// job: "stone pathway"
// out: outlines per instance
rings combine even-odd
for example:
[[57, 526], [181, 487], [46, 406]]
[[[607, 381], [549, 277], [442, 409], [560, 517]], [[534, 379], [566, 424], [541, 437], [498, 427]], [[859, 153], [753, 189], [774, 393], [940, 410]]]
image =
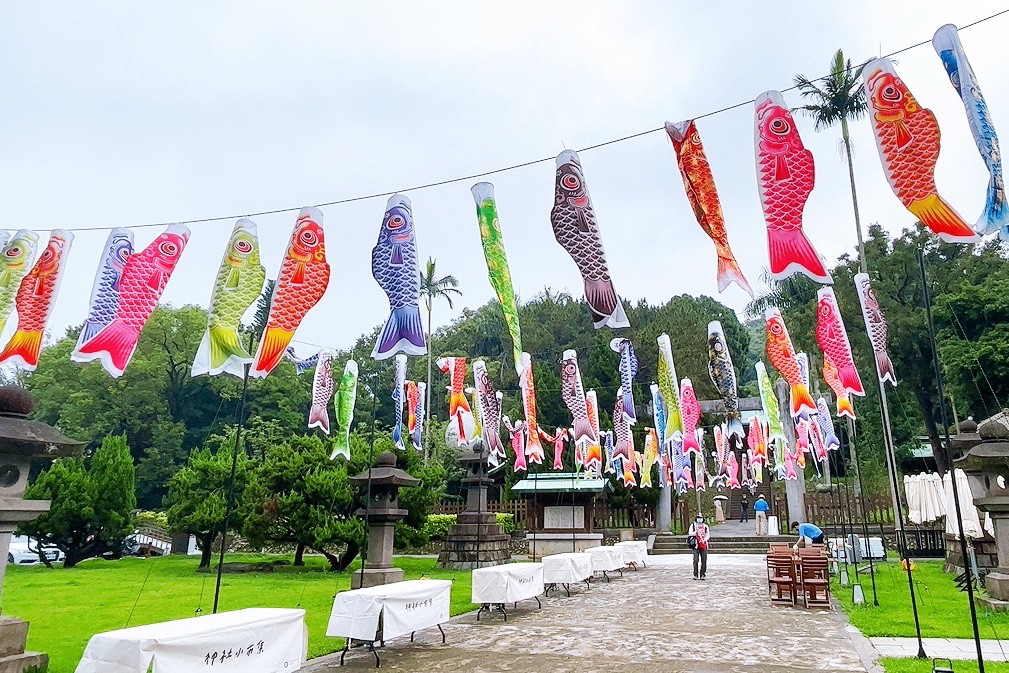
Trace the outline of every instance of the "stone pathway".
[[[954, 660], [976, 660], [976, 647], [974, 639], [967, 639], [922, 638], [926, 654], [930, 658], [948, 658]], [[918, 650], [917, 638], [889, 637], [875, 637], [868, 639], [881, 657], [916, 657]], [[985, 661], [1009, 661], [1009, 640], [981, 639], [982, 655]]]
[[[533, 601], [523, 602], [506, 623], [497, 617], [476, 622], [474, 614], [463, 615], [444, 626], [448, 643], [442, 646], [437, 630], [421, 631], [412, 645], [407, 637], [390, 641], [382, 651], [382, 671], [476, 673], [626, 673], [637, 669], [655, 673], [792, 673], [822, 671], [866, 673], [844, 616], [833, 611], [813, 611], [773, 607], [768, 604], [764, 558], [756, 555], [710, 555], [707, 581], [692, 581], [689, 556], [650, 556], [647, 568], [618, 577], [608, 584], [596, 582], [591, 589], [574, 589], [571, 598], [553, 592], [538, 611]], [[311, 673], [374, 670], [374, 661], [368, 652], [357, 649], [348, 654], [346, 667], [340, 669], [338, 655], [315, 660], [305, 669]]]

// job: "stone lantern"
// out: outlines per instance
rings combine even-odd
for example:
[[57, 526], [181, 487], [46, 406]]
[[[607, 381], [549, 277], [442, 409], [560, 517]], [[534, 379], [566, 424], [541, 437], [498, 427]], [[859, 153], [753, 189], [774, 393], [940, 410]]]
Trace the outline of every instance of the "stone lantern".
[[1009, 427], [1002, 423], [989, 421], [977, 428], [978, 441], [971, 447], [964, 446], [965, 454], [955, 462], [955, 466], [966, 474], [975, 506], [981, 511], [990, 514], [995, 532], [996, 566], [986, 575], [985, 582], [989, 598], [981, 600], [987, 603], [992, 610], [1009, 610]]
[[370, 480], [370, 500], [367, 507], [357, 510], [356, 515], [365, 517], [368, 525], [368, 538], [367, 557], [363, 572], [355, 572], [352, 576], [352, 588], [358, 588], [388, 584], [403, 581], [404, 570], [392, 566], [395, 524], [407, 516], [409, 511], [399, 508], [398, 501], [399, 488], [415, 486], [421, 482], [396, 466], [396, 455], [390, 451], [385, 451], [378, 456], [375, 466], [348, 480], [367, 494]]
[[[85, 443], [70, 439], [48, 424], [26, 419], [34, 406], [30, 393], [18, 386], [1, 386], [0, 391], [0, 560], [0, 588], [3, 581], [11, 537], [18, 525], [33, 520], [50, 509], [50, 500], [23, 500], [27, 485], [32, 458], [50, 459], [79, 454]], [[29, 622], [3, 615], [0, 619], [0, 671], [16, 673], [35, 667], [43, 671], [48, 662], [46, 654], [25, 652]]]
[[467, 472], [461, 481], [467, 491], [466, 509], [457, 515], [456, 522], [449, 528], [437, 561], [438, 567], [460, 570], [486, 567], [507, 563], [510, 559], [510, 538], [497, 522], [496, 512], [488, 511], [488, 489], [495, 480], [485, 472], [485, 462], [487, 458], [487, 451], [482, 440], [478, 439], [471, 446], [472, 451], [463, 451], [458, 460]]

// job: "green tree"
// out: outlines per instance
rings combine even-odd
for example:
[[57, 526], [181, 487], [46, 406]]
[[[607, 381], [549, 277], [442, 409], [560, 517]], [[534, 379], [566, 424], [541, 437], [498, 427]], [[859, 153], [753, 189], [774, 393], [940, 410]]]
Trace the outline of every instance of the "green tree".
[[[242, 382], [233, 376], [190, 377], [191, 364], [206, 326], [206, 311], [193, 305], [180, 308], [159, 306], [146, 325], [129, 366], [121, 379], [110, 378], [97, 362], [82, 365], [69, 360], [79, 329], [73, 329], [62, 339], [44, 351], [37, 370], [23, 379], [37, 403], [32, 417], [58, 426], [70, 435], [88, 441], [91, 450], [109, 433], [125, 433], [137, 465], [138, 501], [146, 510], [159, 508], [170, 478], [185, 462], [189, 451], [236, 420]], [[311, 377], [297, 377], [292, 364], [283, 361], [269, 378], [250, 381], [245, 421], [276, 422], [285, 436], [302, 431], [311, 395]]]
[[[348, 472], [346, 462], [329, 460], [331, 447], [316, 436], [294, 436], [287, 441], [267, 448], [265, 460], [256, 468], [247, 487], [248, 509], [243, 529], [245, 537], [255, 546], [264, 546], [268, 543], [293, 544], [296, 548], [294, 565], [304, 566], [303, 555], [307, 548], [325, 555], [333, 570], [344, 570], [356, 557], [363, 543], [364, 523], [355, 516], [355, 494], [348, 480]], [[352, 438], [352, 454], [358, 463], [363, 452], [360, 439], [355, 434]], [[342, 554], [337, 551], [340, 546], [345, 549]]]
[[[421, 295], [424, 299], [427, 312], [427, 344], [428, 342], [426, 404], [425, 409], [431, 409], [433, 346], [432, 337], [432, 314], [434, 302], [439, 299], [444, 299], [452, 309], [453, 305], [453, 296], [461, 296], [462, 292], [458, 288], [459, 282], [453, 275], [447, 275], [440, 278], [437, 276], [436, 261], [429, 257], [420, 278], [420, 289]], [[425, 460], [429, 454], [425, 445]]]
[[[201, 552], [200, 568], [210, 568], [213, 545], [223, 530], [229, 489], [231, 468], [234, 448], [233, 433], [229, 437], [224, 437], [215, 451], [210, 448], [195, 448], [189, 455], [186, 464], [171, 477], [164, 503], [170, 530], [174, 533], [185, 533], [194, 535]], [[240, 530], [245, 491], [252, 462], [244, 451], [240, 450], [236, 470], [234, 498], [235, 506], [229, 522], [229, 530]]]
[[867, 112], [868, 108], [864, 89], [860, 80], [862, 67], [854, 68], [850, 59], [845, 59], [842, 49], [838, 49], [831, 62], [830, 72], [827, 76], [814, 81], [800, 74], [795, 76], [794, 81], [802, 97], [812, 101], [798, 109], [815, 119], [815, 130], [819, 131], [841, 124], [842, 144], [846, 155], [862, 273], [867, 271], [854, 176], [848, 121], [861, 119]]
[[42, 473], [26, 491], [25, 499], [46, 499], [52, 502], [51, 509], [36, 519], [21, 526], [19, 532], [36, 538], [46, 545], [54, 545], [65, 553], [64, 568], [71, 568], [84, 559], [102, 556], [117, 558], [121, 555], [124, 540], [133, 532], [132, 512], [136, 507], [134, 466], [124, 435], [106, 437], [91, 459], [89, 468], [83, 458], [67, 458], [56, 460], [50, 469]]
[[[871, 225], [865, 247], [874, 292], [888, 322], [888, 348], [900, 384], [890, 392], [891, 421], [896, 446], [912, 443], [919, 434], [927, 435], [940, 471], [948, 469], [941, 443], [943, 405], [937, 397], [931, 342], [928, 333], [918, 255], [922, 249], [939, 331], [937, 336], [945, 377], [968, 407], [964, 411], [985, 414], [981, 401], [989, 391], [984, 372], [994, 384], [993, 373], [1000, 372], [1001, 315], [998, 301], [987, 292], [1000, 286], [1007, 274], [1003, 246], [997, 240], [973, 248], [941, 242], [920, 225], [891, 240], [879, 225]], [[875, 374], [873, 351], [865, 330], [853, 278], [860, 264], [844, 256], [832, 270], [835, 294], [848, 333], [856, 365], [866, 389], [866, 397], [856, 399], [858, 446], [869, 451], [868, 460], [882, 461], [883, 440], [877, 387], [870, 384]], [[820, 353], [815, 340], [816, 311], [815, 288], [803, 281], [775, 286], [795, 348], [811, 354]], [[821, 355], [812, 356], [811, 377], [814, 388], [821, 385]], [[982, 371], [973, 357], [983, 355], [986, 365]], [[985, 391], [985, 395], [970, 395], [971, 389]], [[947, 419], [953, 418], [947, 407]], [[747, 308], [750, 314], [756, 303]]]
[[[955, 279], [947, 293], [937, 296], [934, 302], [937, 337], [945, 379], [950, 394], [956, 402], [957, 409], [980, 420], [999, 412], [1009, 398], [1009, 265], [995, 263], [990, 270], [985, 264], [983, 279], [966, 277]], [[990, 244], [981, 255], [991, 255], [993, 251]], [[970, 259], [973, 264], [981, 261]]]

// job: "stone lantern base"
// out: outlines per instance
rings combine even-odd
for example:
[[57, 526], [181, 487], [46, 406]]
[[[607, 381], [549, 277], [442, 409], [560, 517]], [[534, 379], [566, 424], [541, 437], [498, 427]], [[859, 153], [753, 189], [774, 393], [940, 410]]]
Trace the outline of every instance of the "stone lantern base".
[[353, 573], [351, 577], [351, 588], [356, 589], [389, 584], [403, 581], [405, 574], [403, 570], [398, 568], [365, 568], [363, 572], [359, 570]]
[[1005, 612], [1009, 611], [1009, 569], [1005, 568], [995, 568], [986, 575], [985, 580], [985, 586], [988, 596], [976, 596], [976, 600], [985, 606], [991, 611], [996, 612]]
[[27, 670], [46, 670], [48, 666], [48, 654], [25, 651], [29, 625], [28, 621], [6, 616], [0, 618], [0, 670], [4, 673], [22, 673]]
[[438, 567], [460, 570], [500, 565], [510, 561], [510, 538], [496, 521], [496, 514], [492, 512], [467, 512], [459, 513], [456, 523], [448, 531], [438, 558]]

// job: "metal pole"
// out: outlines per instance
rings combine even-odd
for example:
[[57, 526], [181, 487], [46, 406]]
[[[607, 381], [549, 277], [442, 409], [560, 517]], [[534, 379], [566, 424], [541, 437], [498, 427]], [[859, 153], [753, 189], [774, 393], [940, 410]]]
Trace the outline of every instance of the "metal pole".
[[[871, 546], [869, 540], [868, 526], [866, 521], [867, 513], [865, 499], [864, 484], [860, 475], [860, 465], [856, 452], [851, 452], [852, 458], [855, 465], [856, 479], [858, 487], [858, 492], [856, 496], [859, 500], [861, 507], [861, 516], [862, 530], [865, 541], [866, 548], [869, 564], [870, 574], [873, 593], [873, 605], [877, 607], [879, 606], [875, 577]], [[855, 434], [854, 422], [849, 417], [848, 421], [849, 437], [849, 451], [853, 443]]]
[[907, 576], [918, 644], [917, 658], [922, 659], [928, 658], [923, 645], [910, 557], [907, 551], [907, 543], [904, 529], [895, 458], [892, 435], [890, 429], [889, 412], [885, 385], [881, 380], [879, 384], [880, 390], [881, 410], [883, 417], [884, 437], [892, 490], [895, 506], [895, 517], [896, 539], [899, 553]]
[[[854, 538], [854, 526], [851, 508], [850, 490], [846, 481], [844, 484], [844, 500], [848, 516], [848, 530], [852, 531], [852, 535]], [[855, 573], [855, 584], [861, 585], [857, 561], [853, 559], [851, 564], [854, 568]], [[845, 555], [847, 561], [847, 544], [849, 540], [846, 536], [845, 543]], [[854, 555], [854, 546], [853, 544], [852, 554]]]
[[[227, 533], [234, 504], [234, 492], [241, 435], [244, 424], [244, 416], [247, 397], [250, 364], [245, 364], [244, 369], [242, 392], [236, 427], [236, 434], [229, 480], [228, 493], [217, 572], [213, 608], [213, 614], [217, 614], [223, 574], [223, 565], [227, 539]], [[250, 334], [249, 343], [250, 352], [254, 335]]]
[[943, 448], [951, 479], [955, 510], [958, 522], [959, 539], [964, 568], [969, 605], [976, 650], [979, 673], [985, 672], [977, 615], [974, 602], [973, 581], [973, 574], [968, 555], [967, 542], [964, 534], [958, 487], [953, 463], [945, 405], [945, 400], [940, 363], [935, 336], [930, 295], [924, 262], [924, 252], [919, 248], [918, 255], [923, 288], [923, 295], [927, 318], [927, 323], [932, 349], [940, 412], [940, 416], [944, 431], [944, 439]]
[[[372, 413], [369, 446], [368, 469], [368, 478], [366, 492], [365, 521], [367, 526], [370, 519], [370, 511], [372, 499], [372, 477], [374, 450], [376, 417], [377, 401], [377, 393], [376, 388], [377, 372], [373, 372], [370, 378], [371, 380], [369, 388], [373, 398]], [[366, 567], [366, 560], [369, 547], [367, 533], [365, 539], [365, 545], [361, 555], [360, 584], [360, 588], [364, 588], [364, 575]]]
[[[836, 509], [837, 519], [840, 525], [841, 531], [845, 575], [848, 576], [848, 555], [845, 545], [847, 541], [847, 529], [845, 523], [844, 510], [841, 498], [841, 487], [838, 481], [833, 484], [829, 483], [831, 499], [832, 503], [836, 501]], [[828, 462], [831, 458], [831, 452], [828, 452]], [[837, 487], [836, 495], [834, 489], [835, 483]], [[836, 473], [836, 470], [831, 470], [832, 474]]]

